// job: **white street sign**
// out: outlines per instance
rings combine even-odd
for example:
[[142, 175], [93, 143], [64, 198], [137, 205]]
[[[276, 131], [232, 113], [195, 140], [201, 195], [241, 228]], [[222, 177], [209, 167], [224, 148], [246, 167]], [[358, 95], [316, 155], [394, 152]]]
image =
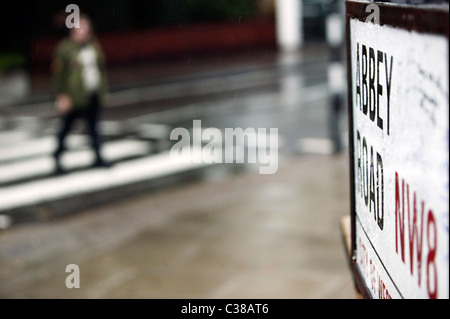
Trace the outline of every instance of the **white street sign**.
[[395, 27], [363, 22], [357, 19], [350, 19], [350, 45], [352, 110], [353, 116], [353, 146], [356, 246], [356, 266], [372, 298], [449, 298], [449, 75], [448, 71], [449, 45], [447, 36], [410, 31]]

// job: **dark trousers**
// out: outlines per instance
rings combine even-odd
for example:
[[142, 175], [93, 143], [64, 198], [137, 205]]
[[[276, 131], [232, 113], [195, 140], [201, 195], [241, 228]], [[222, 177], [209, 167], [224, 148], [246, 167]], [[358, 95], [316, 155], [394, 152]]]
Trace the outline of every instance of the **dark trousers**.
[[77, 109], [69, 111], [62, 119], [60, 128], [57, 137], [58, 145], [54, 155], [57, 160], [59, 160], [61, 154], [65, 148], [64, 143], [66, 138], [72, 127], [75, 120], [79, 118], [84, 119], [91, 139], [91, 144], [95, 153], [96, 159], [96, 163], [102, 163], [103, 161], [100, 150], [101, 146], [101, 139], [98, 130], [98, 124], [100, 116], [100, 104], [97, 94], [93, 94], [88, 104], [84, 109], [78, 110]]

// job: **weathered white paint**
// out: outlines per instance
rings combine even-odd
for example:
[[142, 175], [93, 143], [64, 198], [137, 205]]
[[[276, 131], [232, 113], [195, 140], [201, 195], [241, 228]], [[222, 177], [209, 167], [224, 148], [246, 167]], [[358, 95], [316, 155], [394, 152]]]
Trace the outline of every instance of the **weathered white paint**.
[[[443, 36], [411, 32], [391, 27], [351, 20], [350, 27], [353, 110], [354, 157], [355, 173], [357, 265], [374, 299], [380, 297], [380, 281], [384, 284], [392, 297], [415, 298], [427, 298], [437, 289], [437, 298], [449, 298], [449, 154], [448, 39]], [[375, 76], [375, 85], [380, 82], [383, 91], [379, 98], [379, 114], [384, 124], [382, 129], [360, 110], [356, 94], [357, 74], [357, 43], [361, 59], [362, 45], [374, 49], [375, 57], [378, 50], [387, 54], [379, 66], [379, 79]], [[369, 176], [371, 148], [382, 157], [384, 184], [377, 184], [377, 165], [374, 161], [375, 194], [381, 196], [381, 189], [384, 188], [384, 211], [382, 230], [377, 221], [381, 219], [366, 205], [363, 188], [359, 189], [360, 177], [364, 177], [364, 169], [359, 170], [358, 157], [362, 148], [356, 132], [367, 141]], [[396, 243], [396, 173], [398, 174], [400, 203], [402, 199], [402, 180], [405, 179], [404, 250], [405, 262], [402, 258], [400, 240]], [[416, 198], [418, 224], [423, 226], [421, 270], [418, 269], [417, 242], [413, 242], [413, 274], [411, 274], [410, 231], [408, 224], [413, 222], [413, 194]], [[389, 117], [389, 135], [387, 127], [388, 118], [386, 77], [392, 62], [392, 68]], [[409, 187], [411, 220], [408, 220], [407, 190], [406, 183]], [[436, 256], [431, 264], [428, 259], [436, 243]], [[425, 209], [423, 224], [419, 222], [423, 200]], [[433, 212], [434, 221], [428, 218], [429, 209]], [[387, 74], [385, 65], [387, 59], [389, 65]], [[433, 283], [437, 273], [437, 288]], [[419, 286], [419, 273], [422, 282]], [[360, 249], [365, 244], [366, 250]]]

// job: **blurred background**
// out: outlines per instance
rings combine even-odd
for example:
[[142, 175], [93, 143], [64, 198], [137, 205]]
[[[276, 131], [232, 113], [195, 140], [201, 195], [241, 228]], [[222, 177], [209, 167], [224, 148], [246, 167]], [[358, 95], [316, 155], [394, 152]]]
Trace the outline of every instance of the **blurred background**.
[[[51, 93], [51, 61], [56, 45], [69, 33], [65, 26], [67, 1], [46, 1], [28, 3], [10, 2], [0, 21], [1, 38], [0, 53], [0, 298], [355, 298], [355, 294], [339, 225], [340, 218], [349, 214], [349, 179], [347, 145], [344, 0], [232, 0], [76, 1], [79, 8], [91, 18], [96, 36], [106, 56], [110, 93], [99, 123], [105, 157], [113, 166], [109, 168], [92, 168], [93, 155], [84, 123], [78, 122], [67, 139], [68, 149], [61, 158], [66, 174], [55, 175], [53, 158], [59, 121]], [[251, 142], [237, 147], [277, 152], [277, 173], [260, 176], [257, 164], [181, 164], [170, 161], [169, 152], [174, 143], [170, 138], [170, 131], [182, 126], [192, 133], [194, 119], [202, 120], [202, 128], [267, 128], [267, 134], [260, 138], [278, 138], [278, 146]], [[68, 289], [65, 284], [68, 264], [78, 264], [81, 275], [81, 289]], [[269, 128], [278, 128], [278, 136], [270, 136]]]

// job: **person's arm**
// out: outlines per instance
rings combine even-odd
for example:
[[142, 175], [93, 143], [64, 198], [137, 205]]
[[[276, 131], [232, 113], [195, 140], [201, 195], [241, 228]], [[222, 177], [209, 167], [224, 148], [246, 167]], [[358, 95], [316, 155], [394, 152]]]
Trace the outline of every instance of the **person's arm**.
[[72, 106], [72, 101], [67, 91], [68, 67], [68, 60], [67, 55], [65, 52], [64, 44], [60, 44], [55, 51], [52, 62], [52, 71], [53, 75], [52, 92], [55, 99], [55, 103], [57, 110], [61, 113], [66, 113], [71, 110]]

